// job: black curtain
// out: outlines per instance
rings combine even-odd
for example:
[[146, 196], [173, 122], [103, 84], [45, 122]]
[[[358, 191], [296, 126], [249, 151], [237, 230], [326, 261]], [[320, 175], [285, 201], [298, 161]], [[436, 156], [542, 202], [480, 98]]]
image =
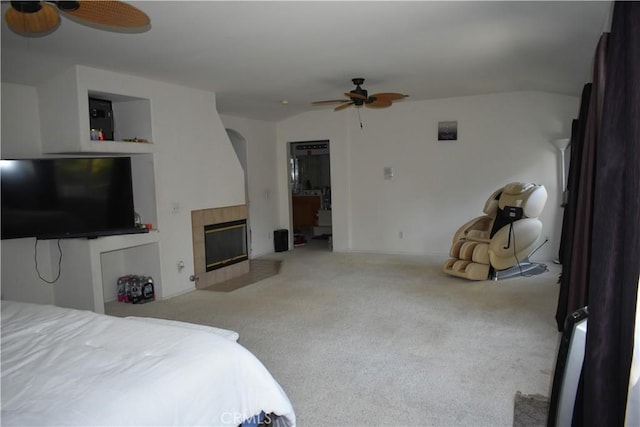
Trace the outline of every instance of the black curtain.
[[596, 50], [592, 87], [590, 93], [585, 86], [578, 123], [573, 126], [568, 192], [569, 200], [565, 209], [559, 258], [563, 266], [556, 318], [559, 331], [563, 328], [566, 315], [586, 305], [589, 309], [586, 347], [582, 374], [575, 407], [573, 424], [583, 426], [624, 426], [630, 371], [633, 353], [635, 317], [640, 267], [640, 2], [615, 2], [611, 32], [602, 36]]
[[597, 177], [596, 162], [596, 152], [604, 92], [606, 82], [605, 61], [609, 35], [605, 33], [601, 37], [597, 46], [594, 63], [593, 82], [584, 87], [576, 135], [572, 137], [568, 191], [569, 197], [563, 221], [563, 234], [560, 246], [564, 249], [559, 258], [563, 266], [560, 282], [561, 286], [556, 314], [558, 330], [562, 331], [567, 314], [588, 305], [593, 209], [593, 194]]
[[629, 379], [633, 350], [635, 316], [640, 266], [640, 2], [615, 2], [614, 10], [606, 57], [606, 79], [602, 113], [596, 153], [596, 179], [593, 200], [593, 220], [589, 286], [589, 316], [583, 373], [584, 377], [583, 402], [584, 425], [593, 426], [624, 426]]
[[567, 202], [564, 207], [561, 239], [559, 251], [559, 261], [563, 268], [559, 281], [560, 289], [556, 314], [556, 319], [559, 331], [562, 331], [567, 314], [587, 305], [586, 296], [587, 286], [570, 286], [571, 282], [572, 259], [571, 252], [573, 248], [573, 242], [578, 201], [577, 197], [580, 181], [581, 168], [588, 109], [592, 90], [592, 83], [588, 83], [584, 87], [582, 92], [579, 118], [572, 122], [570, 145], [571, 149], [570, 153], [569, 170], [567, 182]]

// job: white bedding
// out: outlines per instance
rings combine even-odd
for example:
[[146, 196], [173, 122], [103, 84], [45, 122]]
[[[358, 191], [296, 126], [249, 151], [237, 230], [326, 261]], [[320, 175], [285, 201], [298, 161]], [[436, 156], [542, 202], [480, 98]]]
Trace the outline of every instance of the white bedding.
[[48, 425], [159, 426], [167, 425], [236, 426], [262, 412], [278, 414], [275, 426], [295, 426], [295, 416], [290, 402], [283, 390], [260, 361], [245, 348], [233, 341], [233, 336], [204, 328], [183, 327], [169, 323], [119, 318], [57, 307], [2, 301], [1, 346], [2, 426]]

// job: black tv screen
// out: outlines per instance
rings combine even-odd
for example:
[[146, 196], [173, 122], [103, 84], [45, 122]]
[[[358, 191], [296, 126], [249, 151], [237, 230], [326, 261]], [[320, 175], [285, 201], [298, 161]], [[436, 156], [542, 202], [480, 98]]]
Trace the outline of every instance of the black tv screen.
[[131, 161], [130, 157], [111, 157], [107, 158], [52, 158], [9, 160], [0, 160], [1, 184], [1, 239], [32, 237], [43, 239], [58, 238], [92, 237], [139, 232], [145, 230], [136, 228], [132, 186]]

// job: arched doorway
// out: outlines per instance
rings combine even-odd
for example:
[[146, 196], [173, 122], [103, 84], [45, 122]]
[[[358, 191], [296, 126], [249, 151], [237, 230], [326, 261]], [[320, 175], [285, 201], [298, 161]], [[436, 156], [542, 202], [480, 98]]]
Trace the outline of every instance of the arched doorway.
[[247, 206], [247, 217], [248, 253], [250, 257], [252, 252], [251, 235], [251, 222], [249, 204], [250, 204], [249, 197], [249, 189], [248, 164], [247, 141], [240, 133], [232, 129], [227, 128], [226, 131], [233, 148], [244, 171], [244, 182], [245, 186], [244, 190], [245, 198], [245, 203]]

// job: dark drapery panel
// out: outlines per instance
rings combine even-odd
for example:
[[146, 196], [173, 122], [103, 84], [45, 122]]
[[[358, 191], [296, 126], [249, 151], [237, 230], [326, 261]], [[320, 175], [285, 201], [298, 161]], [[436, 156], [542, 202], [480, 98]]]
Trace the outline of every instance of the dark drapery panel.
[[609, 34], [605, 33], [601, 37], [597, 46], [594, 64], [593, 81], [586, 110], [581, 107], [576, 145], [576, 159], [572, 152], [571, 161], [577, 161], [569, 166], [576, 169], [573, 187], [569, 189], [569, 201], [565, 218], [571, 231], [566, 234], [569, 239], [565, 244], [565, 252], [560, 260], [563, 266], [556, 319], [559, 331], [563, 329], [565, 319], [567, 314], [588, 305], [592, 225], [593, 213], [593, 195], [596, 179], [596, 150], [602, 112], [602, 104], [606, 81], [605, 60]]
[[571, 253], [575, 224], [574, 220], [576, 215], [578, 190], [581, 167], [582, 150], [588, 109], [593, 84], [589, 83], [582, 88], [581, 104], [578, 119], [573, 120], [571, 133], [569, 170], [567, 182], [567, 201], [564, 207], [560, 246], [558, 259], [564, 268], [559, 279], [560, 287], [556, 316], [558, 330], [562, 332], [566, 316], [568, 312], [569, 289], [571, 266]]
[[624, 426], [629, 377], [633, 350], [635, 315], [640, 269], [640, 35], [640, 2], [615, 2], [614, 11], [606, 58], [607, 75], [599, 137], [596, 152], [596, 183], [594, 188], [592, 250], [590, 260], [589, 297], [589, 316], [583, 373], [584, 377], [583, 404], [585, 426]]

